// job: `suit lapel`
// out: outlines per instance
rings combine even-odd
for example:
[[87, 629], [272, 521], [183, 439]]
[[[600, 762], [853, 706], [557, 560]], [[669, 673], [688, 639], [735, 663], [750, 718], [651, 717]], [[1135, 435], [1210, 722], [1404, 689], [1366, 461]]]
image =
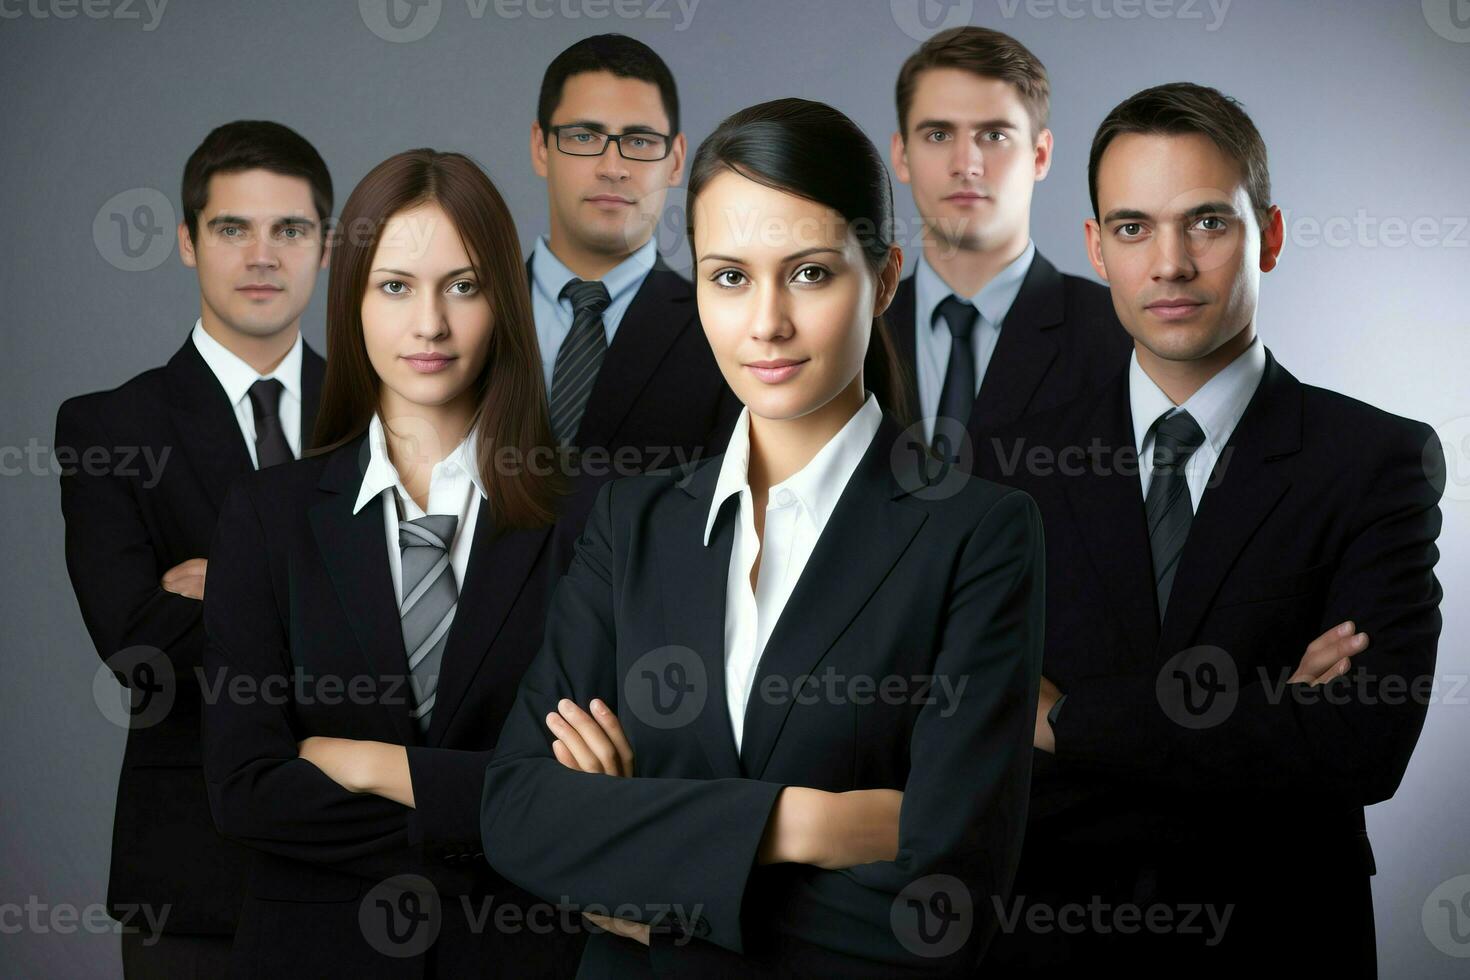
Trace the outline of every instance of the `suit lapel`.
[[[760, 691], [766, 677], [779, 676], [791, 681], [814, 670], [838, 638], [868, 602], [912, 540], [927, 516], [923, 510], [895, 502], [906, 494], [894, 473], [894, 465], [914, 465], [909, 456], [899, 457], [903, 463], [893, 463], [892, 447], [900, 435], [898, 424], [885, 413], [879, 429], [841, 495], [761, 654], [751, 690]], [[747, 704], [740, 756], [744, 773], [753, 778], [761, 777], [794, 700], [751, 697]], [[907, 486], [923, 485], [917, 475]]]
[[1055, 267], [1038, 252], [1034, 256], [1017, 296], [1006, 316], [966, 426], [974, 439], [1021, 419], [1058, 352], [1057, 343], [1050, 329], [1063, 321], [1065, 309], [1062, 279]]
[[[611, 446], [618, 429], [639, 394], [651, 378], [667, 352], [695, 315], [694, 293], [690, 282], [668, 267], [660, 255], [655, 261], [621, 320], [595, 380], [575, 438], [577, 446]], [[554, 363], [557, 351], [541, 352]], [[533, 279], [529, 258], [527, 264], [528, 279]]]
[[674, 514], [666, 521], [667, 532], [655, 536], [659, 543], [656, 562], [661, 586], [668, 643], [693, 649], [703, 664], [709, 696], [694, 722], [695, 732], [716, 778], [742, 776], [728, 714], [725, 680], [725, 622], [728, 573], [737, 522], [738, 503], [727, 499], [706, 547], [703, 543], [703, 532], [723, 456], [718, 455], [700, 464], [682, 487], [686, 496], [678, 500]]
[[167, 364], [170, 419], [188, 465], [195, 473], [216, 510], [220, 508], [231, 481], [252, 469], [249, 451], [225, 392], [197, 349], [191, 335]]
[[1214, 469], [1195, 515], [1180, 560], [1161, 633], [1158, 653], [1161, 660], [1187, 646], [1240, 553], [1290, 486], [1286, 472], [1274, 462], [1299, 450], [1301, 441], [1302, 392], [1300, 383], [1276, 363], [1268, 350], [1266, 367], [1260, 383]]
[[[440, 744], [448, 727], [533, 570], [548, 536], [549, 528], [515, 529], [502, 533], [496, 527], [488, 500], [480, 499], [471, 553], [442, 659], [436, 701], [426, 741], [430, 745]], [[519, 666], [495, 662], [490, 665], [510, 688], [519, 683]]]
[[420, 744], [417, 727], [409, 715], [413, 696], [407, 683], [408, 667], [389, 566], [381, 494], [365, 505], [356, 516], [351, 511], [365, 471], [368, 452], [365, 433], [332, 453], [317, 487], [326, 492], [324, 499], [310, 508], [309, 519], [332, 584], [372, 672], [379, 677], [401, 677], [405, 680], [394, 702], [381, 705], [391, 716], [393, 728], [404, 745]]
[[1090, 417], [1080, 431], [1099, 438], [1108, 455], [1101, 460], [1108, 469], [1094, 471], [1088, 479], [1061, 478], [1069, 505], [1086, 546], [1085, 550], [1109, 600], [1108, 604], [1124, 635], [1127, 649], [1141, 659], [1154, 649], [1160, 633], [1143, 494], [1136, 466], [1119, 457], [1130, 450], [1136, 460], [1126, 371], [1091, 401]]

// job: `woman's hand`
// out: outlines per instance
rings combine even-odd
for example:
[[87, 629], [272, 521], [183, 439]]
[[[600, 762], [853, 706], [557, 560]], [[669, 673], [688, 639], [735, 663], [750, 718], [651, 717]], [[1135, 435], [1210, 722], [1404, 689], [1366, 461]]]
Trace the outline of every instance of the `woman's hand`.
[[647, 924], [619, 918], [615, 918], [588, 912], [583, 912], [584, 917], [606, 931], [635, 940], [646, 946], [649, 945], [650, 926]]
[[311, 763], [344, 789], [356, 793], [372, 793], [412, 807], [414, 802], [405, 746], [389, 743], [322, 736], [311, 736], [298, 743], [298, 756]]
[[553, 754], [561, 764], [576, 771], [622, 776], [634, 776], [634, 753], [617, 717], [605, 703], [595, 698], [590, 702], [591, 712], [586, 711], [565, 697], [558, 704], [558, 711], [547, 714], [546, 723], [555, 739], [552, 743]]
[[903, 793], [897, 790], [877, 789], [833, 793], [805, 787], [787, 786], [778, 796], [758, 852], [758, 864], [787, 862], [808, 864], [830, 870], [837, 870], [877, 861], [893, 860], [897, 857], [899, 822]]

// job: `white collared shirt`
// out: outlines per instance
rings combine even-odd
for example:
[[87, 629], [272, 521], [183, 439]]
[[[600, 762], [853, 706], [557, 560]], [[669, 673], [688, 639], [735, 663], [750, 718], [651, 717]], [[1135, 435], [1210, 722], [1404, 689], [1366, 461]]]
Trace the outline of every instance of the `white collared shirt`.
[[233, 409], [253, 466], [259, 468], [255, 444], [256, 438], [254, 408], [247, 392], [254, 383], [263, 379], [278, 379], [283, 385], [278, 412], [283, 432], [294, 457], [301, 458], [301, 368], [303, 356], [303, 340], [298, 330], [294, 344], [277, 366], [267, 375], [259, 375], [254, 368], [203, 330], [202, 317], [197, 319], [191, 337], [198, 351], [223, 388]]
[[[938, 306], [954, 292], [933, 268], [922, 251], [914, 272], [916, 380], [926, 440], [931, 442], [953, 341], [949, 327], [938, 314]], [[977, 395], [999, 339], [1002, 324], [1019, 293], [1036, 253], [1034, 242], [1029, 241], [1026, 250], [994, 276], [975, 296], [960, 297], [975, 306], [979, 314], [972, 335], [972, 347], [975, 359], [975, 382]]]
[[[742, 408], [721, 464], [704, 534], [704, 543], [707, 547], [721, 503], [732, 494], [739, 494], [738, 529], [732, 547], [727, 577], [725, 629], [725, 671], [727, 702], [737, 753], [742, 741], [744, 715], [761, 654], [839, 498], [879, 428], [883, 412], [870, 392], [859, 410], [800, 471], [770, 488], [761, 537], [756, 534], [753, 513], [754, 500], [748, 481], [749, 453], [749, 408]], [[751, 589], [750, 572], [758, 556], [760, 561], [756, 592]]]
[[[1185, 471], [1192, 507], [1196, 511], [1215, 465], [1263, 376], [1266, 362], [1265, 348], [1258, 334], [1246, 349], [1176, 409], [1188, 411], [1205, 436], [1205, 440], [1186, 462]], [[1129, 361], [1129, 395], [1135, 443], [1139, 450], [1140, 480], [1145, 501], [1152, 473], [1155, 423], [1166, 414], [1174, 414], [1176, 406], [1142, 368], [1135, 350]]]
[[[561, 297], [561, 291], [570, 280], [578, 277], [553, 254], [546, 235], [538, 237], [530, 257], [533, 314], [547, 392], [550, 392], [555, 360], [562, 343], [572, 330], [574, 308], [570, 297]], [[653, 236], [600, 279], [609, 292], [610, 303], [601, 315], [607, 344], [610, 348], [621, 320], [657, 259], [657, 241]]]
[[470, 555], [480, 501], [486, 498], [476, 462], [476, 436], [473, 428], [455, 449], [431, 468], [427, 511], [419, 507], [409, 494], [388, 454], [384, 425], [378, 413], [374, 412], [369, 427], [367, 443], [371, 454], [353, 510], [354, 516], [375, 497], [383, 496], [383, 524], [396, 603], [402, 604], [402, 561], [398, 537], [401, 505], [404, 520], [414, 520], [430, 514], [453, 514], [458, 518], [449, 556], [457, 588], [462, 587]]

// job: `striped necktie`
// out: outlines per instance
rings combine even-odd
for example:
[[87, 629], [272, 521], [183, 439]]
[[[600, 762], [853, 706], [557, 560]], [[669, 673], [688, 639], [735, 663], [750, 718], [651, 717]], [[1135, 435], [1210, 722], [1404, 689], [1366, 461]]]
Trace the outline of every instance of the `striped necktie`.
[[399, 524], [399, 542], [401, 553], [403, 598], [400, 607], [400, 617], [416, 707], [411, 713], [422, 732], [427, 732], [434, 703], [441, 660], [457, 604], [457, 586], [448, 553], [458, 520], [457, 515], [429, 515]]
[[573, 304], [573, 323], [557, 354], [554, 366], [550, 396], [550, 412], [553, 431], [561, 445], [569, 445], [573, 443], [607, 347], [602, 314], [610, 302], [609, 292], [601, 281], [584, 281], [573, 277], [563, 289], [561, 295], [570, 297]]

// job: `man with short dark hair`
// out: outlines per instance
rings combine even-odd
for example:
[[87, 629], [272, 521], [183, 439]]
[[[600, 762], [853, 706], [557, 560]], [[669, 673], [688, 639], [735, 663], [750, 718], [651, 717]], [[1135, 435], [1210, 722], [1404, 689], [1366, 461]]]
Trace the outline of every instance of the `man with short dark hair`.
[[538, 237], [528, 261], [533, 307], [554, 431], [563, 446], [573, 447], [575, 502], [564, 514], [563, 525], [578, 533], [598, 486], [609, 478], [653, 468], [674, 468], [723, 450], [741, 406], [721, 375], [699, 322], [692, 284], [660, 259], [654, 234], [670, 189], [681, 182], [688, 141], [680, 130], [677, 91], [667, 65], [646, 44], [622, 35], [610, 34], [584, 38], [556, 56], [545, 73], [529, 143], [533, 167], [547, 182], [550, 233]]
[[[121, 949], [126, 977], [216, 977], [225, 973], [250, 852], [217, 835], [209, 808], [200, 762], [202, 607], [210, 542], [224, 493], [236, 475], [298, 457], [310, 447], [325, 363], [301, 338], [299, 321], [328, 258], [326, 230], [334, 202], [330, 175], [318, 152], [296, 132], [271, 121], [237, 121], [214, 129], [187, 160], [182, 185], [183, 220], [177, 229], [180, 257], [199, 274], [200, 314], [183, 345], [164, 367], [148, 370], [114, 389], [70, 398], [58, 410], [55, 442], [80, 462], [60, 477], [67, 567], [87, 629], [100, 656], [130, 690], [131, 720], [116, 806], [108, 900], [111, 914], [125, 925]], [[142, 472], [138, 459], [157, 460], [160, 472]]]
[[998, 31], [968, 26], [943, 31], [926, 41], [903, 65], [896, 86], [899, 129], [891, 138], [892, 163], [900, 180], [910, 186], [925, 227], [925, 238], [913, 275], [903, 281], [885, 316], [910, 382], [909, 418], [922, 419], [923, 437], [938, 453], [968, 470], [971, 449], [985, 433], [1065, 401], [1116, 374], [1126, 362], [1129, 340], [1117, 321], [1106, 289], [1094, 282], [1059, 272], [1036, 248], [1030, 237], [1030, 208], [1035, 184], [1046, 177], [1052, 162], [1053, 135], [1048, 127], [1050, 88], [1045, 66], [1020, 42]]
[[1441, 623], [1436, 564], [1445, 459], [1433, 429], [1336, 393], [1301, 383], [1275, 360], [1258, 335], [1259, 278], [1276, 267], [1284, 236], [1281, 210], [1271, 203], [1264, 142], [1239, 104], [1211, 88], [1177, 82], [1140, 92], [1114, 108], [1096, 133], [1088, 170], [1095, 216], [1086, 223], [1089, 254], [1135, 344], [1128, 368], [1108, 385], [999, 433], [980, 448], [978, 472], [1028, 491], [1041, 507], [1047, 539], [1047, 635], [1036, 729], [1031, 811], [1013, 902], [990, 956], [997, 975], [1028, 977], [1114, 969], [1150, 976], [1284, 975], [1375, 976], [1376, 963], [1370, 878], [1375, 869], [1362, 809], [1395, 794], [1424, 721]]

